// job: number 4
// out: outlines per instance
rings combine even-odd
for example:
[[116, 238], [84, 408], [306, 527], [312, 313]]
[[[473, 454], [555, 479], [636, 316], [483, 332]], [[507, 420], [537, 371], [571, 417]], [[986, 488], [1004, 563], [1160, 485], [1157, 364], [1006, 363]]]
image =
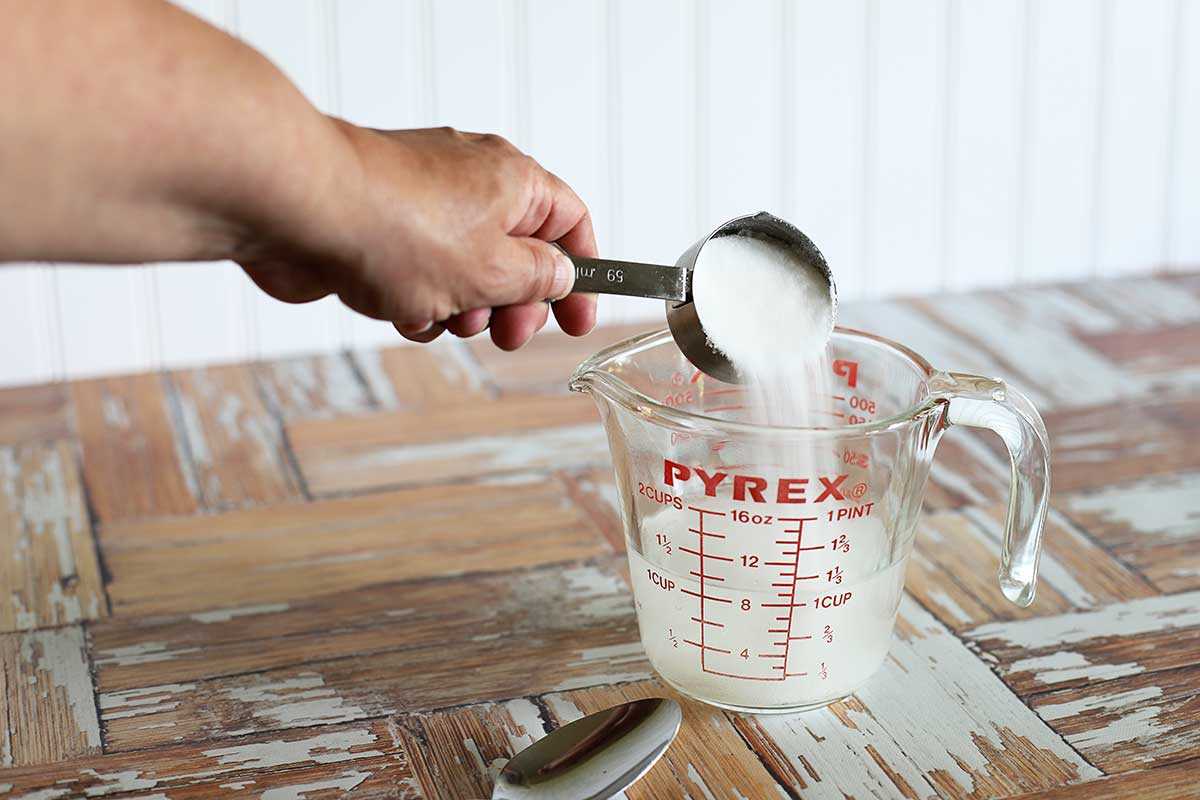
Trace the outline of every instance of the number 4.
[[749, 657], [748, 649], [743, 649], [739, 655], [744, 659], [748, 659]]

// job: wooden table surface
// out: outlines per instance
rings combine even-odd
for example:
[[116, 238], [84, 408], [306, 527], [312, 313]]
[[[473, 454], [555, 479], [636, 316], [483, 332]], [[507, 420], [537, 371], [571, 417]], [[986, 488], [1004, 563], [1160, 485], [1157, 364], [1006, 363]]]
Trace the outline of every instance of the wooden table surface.
[[[487, 796], [497, 764], [552, 726], [626, 698], [672, 693], [654, 678], [639, 646], [605, 441], [590, 400], [564, 392], [571, 367], [627, 330], [604, 330], [579, 342], [548, 336], [516, 355], [473, 341], [0, 390], [0, 699], [0, 798], [451, 798]], [[957, 429], [944, 438], [927, 496], [891, 655], [875, 679], [852, 699], [803, 715], [751, 717], [687, 703], [680, 738], [629, 798], [932, 797], [1194, 797], [1200, 787], [1200, 274], [849, 306], [842, 322], [895, 337], [943, 368], [1006, 376], [1041, 408], [1053, 439], [1053, 498], [1037, 602], [1025, 610], [1004, 602], [994, 579], [1008, 470], [986, 435]]]

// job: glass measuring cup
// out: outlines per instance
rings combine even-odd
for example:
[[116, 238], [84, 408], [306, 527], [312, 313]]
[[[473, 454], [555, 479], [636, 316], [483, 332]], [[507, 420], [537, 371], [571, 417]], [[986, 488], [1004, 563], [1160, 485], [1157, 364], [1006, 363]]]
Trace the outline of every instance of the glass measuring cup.
[[590, 394], [598, 405], [610, 442], [642, 641], [650, 661], [663, 678], [684, 693], [714, 705], [756, 713], [796, 711], [820, 707], [850, 694], [870, 677], [886, 656], [927, 476], [939, 437], [953, 424], [989, 428], [1000, 435], [1012, 458], [1011, 494], [1000, 562], [1000, 584], [1007, 598], [1022, 606], [1032, 602], [1049, 488], [1047, 435], [1041, 417], [1026, 398], [1000, 380], [938, 371], [906, 347], [866, 333], [838, 328], [830, 341], [833, 392], [820, 408], [830, 425], [818, 428], [772, 428], [747, 421], [743, 386], [719, 381], [693, 368], [666, 330], [638, 336], [602, 351], [578, 367], [570, 388]]

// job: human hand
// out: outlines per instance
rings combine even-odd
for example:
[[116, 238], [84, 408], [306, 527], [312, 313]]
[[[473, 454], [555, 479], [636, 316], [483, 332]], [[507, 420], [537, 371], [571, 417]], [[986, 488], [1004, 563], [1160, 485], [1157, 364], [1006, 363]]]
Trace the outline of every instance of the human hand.
[[247, 238], [236, 259], [263, 290], [286, 302], [306, 302], [334, 293], [350, 307], [370, 317], [391, 321], [402, 335], [414, 341], [429, 342], [446, 330], [460, 336], [472, 336], [490, 327], [492, 340], [503, 349], [519, 348], [546, 323], [551, 300], [559, 325], [572, 336], [590, 332], [595, 320], [595, 297], [568, 294], [574, 280], [573, 265], [549, 242], [556, 242], [575, 255], [598, 255], [588, 209], [568, 186], [500, 137], [459, 132], [448, 128], [398, 131], [369, 130], [334, 121], [354, 153], [355, 174], [330, 177], [325, 197], [313, 199], [314, 212], [286, 228]]

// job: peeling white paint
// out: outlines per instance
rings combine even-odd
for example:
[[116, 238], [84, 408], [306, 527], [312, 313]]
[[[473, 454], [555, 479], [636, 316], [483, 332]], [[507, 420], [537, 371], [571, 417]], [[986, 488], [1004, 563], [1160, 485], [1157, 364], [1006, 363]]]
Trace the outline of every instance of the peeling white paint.
[[233, 700], [253, 705], [261, 703], [268, 705], [253, 710], [253, 716], [271, 720], [275, 723], [287, 727], [295, 727], [353, 721], [368, 716], [363, 709], [346, 703], [332, 688], [326, 688], [322, 676], [312, 673], [307, 673], [294, 678], [276, 682], [243, 687], [225, 688], [224, 693]]
[[[356, 469], [383, 469], [415, 464], [434, 464], [448, 462], [471, 462], [479, 472], [527, 469], [560, 461], [562, 453], [570, 453], [572, 464], [590, 463], [609, 459], [606, 434], [597, 422], [559, 427], [533, 433], [473, 437], [428, 443], [373, 449], [367, 452], [353, 454], [352, 459]], [[329, 470], [343, 469], [332, 462]]]
[[210, 624], [222, 622], [228, 622], [237, 617], [251, 616], [283, 612], [290, 609], [289, 603], [283, 602], [231, 608], [190, 614], [189, 619], [204, 624]]
[[101, 693], [99, 697], [99, 704], [102, 715], [107, 720], [149, 715], [173, 710], [178, 707], [179, 702], [169, 702], [173, 696], [195, 690], [195, 684], [166, 684], [121, 691]]
[[952, 617], [956, 623], [967, 623], [971, 621], [970, 615], [945, 591], [938, 589], [930, 589], [928, 592], [929, 599], [938, 605]]
[[1158, 476], [1133, 484], [1111, 487], [1083, 494], [1069, 495], [1065, 501], [1065, 507], [1072, 513], [1096, 515], [1104, 524], [1127, 526], [1130, 531], [1145, 537], [1148, 544], [1156, 541], [1181, 541], [1200, 538], [1200, 472], [1187, 474]]
[[704, 796], [705, 800], [717, 800], [705, 783], [699, 773], [691, 763], [687, 764], [687, 774], [690, 780], [699, 787]]
[[101, 397], [101, 412], [107, 426], [127, 431], [131, 426], [131, 419], [123, 399], [103, 390]]
[[186, 777], [208, 777], [231, 771], [249, 769], [268, 769], [309, 763], [330, 764], [385, 755], [382, 751], [375, 749], [359, 750], [352, 753], [353, 748], [376, 744], [378, 738], [368, 729], [350, 730], [318, 734], [307, 738], [289, 741], [285, 740], [229, 746], [202, 751], [206, 758], [214, 759], [223, 768], [194, 774]]
[[514, 732], [510, 730], [506, 731], [513, 755], [544, 736], [546, 732], [539, 708], [531, 700], [524, 698], [518, 698], [504, 703], [503, 707], [518, 729]]
[[15, 796], [9, 800], [56, 800], [71, 793], [70, 789], [47, 788]]
[[260, 800], [307, 800], [310, 792], [320, 792], [326, 790], [340, 790], [346, 792], [356, 788], [371, 775], [371, 773], [355, 771], [346, 773], [339, 777], [287, 787], [277, 787], [266, 790], [260, 796]]
[[410, 616], [416, 612], [416, 608], [406, 608], [402, 609], [388, 610], [384, 612], [385, 616], [392, 618], [397, 618]]
[[131, 770], [113, 773], [101, 773], [92, 769], [82, 769], [81, 774], [91, 776], [103, 785], [92, 786], [85, 789], [85, 793], [89, 796], [97, 796], [111, 793], [154, 788], [159, 781], [142, 778], [142, 770]]
[[[1046, 720], [1056, 720], [1099, 711], [1103, 715], [1114, 715], [1114, 719], [1103, 726], [1067, 735], [1068, 742], [1082, 750], [1107, 749], [1124, 742], [1144, 741], [1170, 732], [1170, 727], [1158, 723], [1158, 715], [1162, 710], [1161, 706], [1144, 704], [1162, 696], [1160, 687], [1150, 686], [1142, 688], [1092, 696], [1062, 703], [1041, 705], [1037, 710]], [[1147, 753], [1142, 756], [1142, 760], [1153, 760], [1154, 753]]]
[[976, 641], [996, 640], [1010, 647], [1032, 650], [1055, 649], [1100, 637], [1130, 636], [1154, 631], [1190, 627], [1200, 625], [1200, 591], [1147, 598], [1112, 604], [1101, 609], [1016, 621], [984, 624], [971, 630], [965, 635]]
[[38, 652], [33, 667], [47, 676], [54, 688], [62, 690], [68, 705], [71, 717], [89, 747], [99, 747], [101, 743], [99, 725], [94, 702], [91, 678], [85, 655], [86, 649], [82, 627], [71, 627], [23, 633], [22, 650], [23, 657], [32, 650]]
[[381, 358], [381, 352], [377, 349], [372, 350], [355, 351], [349, 355], [354, 361], [369, 390], [382, 409], [397, 409], [400, 404], [391, 381], [382, 365]]
[[145, 642], [139, 644], [97, 651], [95, 660], [98, 665], [127, 666], [168, 661], [184, 655], [200, 652], [201, 648], [197, 647], [174, 650], [169, 650], [166, 642]]
[[[1022, 703], [1016, 700], [1006, 685], [951, 632], [905, 594], [899, 610], [906, 627], [920, 632], [908, 639], [897, 637], [882, 669], [855, 694], [866, 710], [847, 704], [838, 711], [824, 709], [805, 714], [760, 716], [754, 720], [798, 767], [802, 757], [818, 775], [813, 796], [892, 796], [899, 793], [892, 779], [866, 749], [872, 747], [883, 762], [921, 796], [955, 793], [966, 795], [977, 790], [973, 773], [988, 774], [992, 769], [980, 744], [1003, 751], [1002, 729], [1026, 739], [1029, 745], [1077, 770], [1080, 779], [1099, 777], [1100, 772], [1083, 761], [1059, 736]], [[942, 781], [952, 781], [957, 790], [936, 792], [927, 777], [937, 770]]]
[[1116, 664], [1093, 663], [1080, 653], [1063, 650], [1047, 655], [1038, 656], [1017, 660], [1003, 668], [1003, 674], [1010, 675], [1021, 672], [1033, 672], [1035, 680], [1045, 685], [1050, 685], [1082, 678], [1091, 681], [1099, 681], [1141, 673], [1146, 669], [1135, 662], [1128, 662]]
[[622, 580], [614, 573], [601, 570], [593, 566], [584, 566], [564, 570], [562, 575], [566, 583], [567, 593], [579, 602], [578, 611], [585, 619], [604, 620], [628, 616], [634, 610], [632, 597]]

